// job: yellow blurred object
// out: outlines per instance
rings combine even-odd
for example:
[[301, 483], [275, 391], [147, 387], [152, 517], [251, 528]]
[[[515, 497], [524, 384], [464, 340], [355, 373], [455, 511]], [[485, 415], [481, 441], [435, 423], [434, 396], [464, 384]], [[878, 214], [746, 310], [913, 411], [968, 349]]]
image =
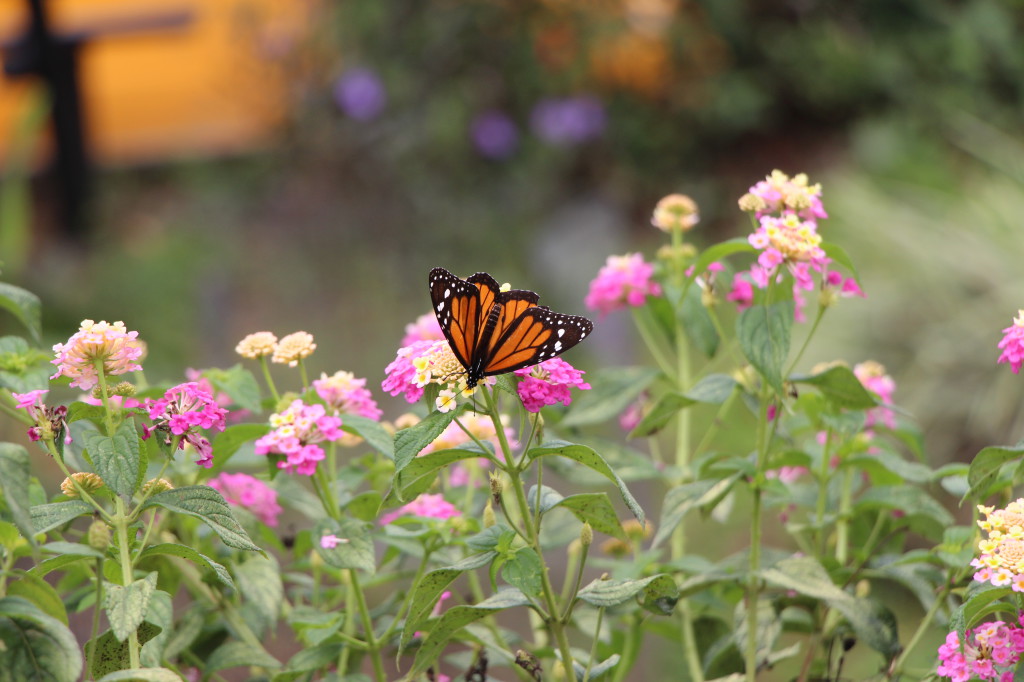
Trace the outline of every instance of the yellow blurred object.
[[[58, 36], [86, 32], [91, 35], [79, 50], [79, 78], [89, 152], [98, 164], [136, 164], [175, 158], [232, 153], [264, 144], [286, 118], [289, 106], [289, 66], [312, 22], [314, 0], [45, 0], [52, 32]], [[4, 164], [11, 146], [12, 133], [31, 90], [41, 85], [35, 76], [0, 79], [0, 164]], [[28, 1], [5, 0], [0, 6], [0, 43], [8, 45], [24, 32], [28, 19]], [[116, 30], [149, 17], [179, 17], [165, 27]]]

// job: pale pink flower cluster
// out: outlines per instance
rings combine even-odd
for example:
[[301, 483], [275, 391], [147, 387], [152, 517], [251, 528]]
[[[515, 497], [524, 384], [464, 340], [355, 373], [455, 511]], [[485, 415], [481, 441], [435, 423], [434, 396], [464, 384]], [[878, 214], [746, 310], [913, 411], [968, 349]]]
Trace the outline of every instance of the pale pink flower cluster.
[[997, 347], [1002, 351], [996, 363], [1009, 363], [1014, 374], [1018, 374], [1024, 361], [1024, 309], [1021, 309], [1013, 321], [1012, 325], [1002, 330], [1003, 336]]
[[[395, 359], [386, 367], [386, 377], [382, 384], [383, 390], [393, 395], [404, 394], [406, 401], [412, 403], [417, 402], [422, 396], [427, 385], [432, 382], [443, 386], [435, 402], [436, 409], [445, 412], [456, 407], [458, 396], [470, 396], [475, 390], [467, 387], [467, 372], [455, 356], [447, 340], [418, 341], [399, 349]], [[492, 376], [481, 379], [479, 385], [493, 385], [497, 379]]]
[[28, 436], [34, 442], [47, 438], [54, 438], [63, 429], [65, 433], [64, 444], [70, 444], [72, 439], [66, 423], [67, 408], [62, 405], [47, 408], [42, 398], [48, 393], [48, 389], [38, 389], [22, 394], [12, 392], [12, 397], [17, 401], [16, 408], [26, 410], [27, 414], [35, 421], [35, 426], [28, 429]]
[[423, 396], [425, 383], [421, 384], [416, 381], [419, 372], [414, 364], [415, 359], [433, 352], [435, 345], [438, 341], [421, 340], [402, 347], [397, 352], [396, 357], [385, 369], [386, 378], [382, 383], [382, 389], [394, 397], [402, 393], [408, 403], [415, 403]]
[[275, 528], [278, 524], [278, 517], [283, 511], [277, 500], [277, 492], [259, 479], [244, 473], [223, 473], [210, 480], [209, 485], [220, 492], [229, 504], [245, 508], [262, 521], [267, 526]]
[[590, 384], [583, 381], [583, 371], [575, 369], [567, 362], [559, 358], [552, 358], [531, 367], [516, 370], [514, 374], [523, 378], [517, 386], [517, 392], [527, 411], [537, 413], [544, 406], [559, 403], [568, 406], [571, 402], [570, 388], [574, 387], [581, 390], [591, 389]]
[[58, 368], [51, 380], [63, 375], [72, 379], [70, 385], [88, 391], [98, 383], [96, 363], [101, 363], [103, 375], [118, 375], [143, 369], [138, 362], [144, 352], [144, 345], [137, 339], [138, 331], [127, 331], [124, 323], [119, 321], [112, 324], [87, 319], [82, 321], [78, 332], [71, 336], [66, 343], [52, 346], [56, 356], [52, 363]]
[[445, 340], [445, 337], [434, 313], [427, 313], [420, 316], [412, 323], [405, 325], [405, 334], [399, 346], [408, 346], [418, 341], [434, 341]]
[[390, 513], [386, 514], [379, 519], [379, 525], [386, 525], [398, 518], [406, 515], [443, 520], [461, 515], [460, 511], [440, 494], [422, 494], [411, 502]]
[[609, 256], [595, 279], [591, 281], [585, 303], [588, 308], [599, 311], [604, 315], [627, 306], [639, 307], [643, 305], [649, 296], [661, 296], [661, 285], [653, 279], [654, 266], [644, 261], [643, 257], [639, 252], [620, 256]]
[[977, 510], [986, 517], [978, 521], [979, 527], [987, 533], [987, 537], [979, 541], [980, 556], [971, 561], [971, 566], [978, 569], [973, 577], [980, 582], [987, 582], [998, 587], [1011, 587], [1014, 592], [1024, 592], [1024, 498], [1019, 498], [1001, 509], [979, 505]]
[[339, 371], [330, 377], [323, 372], [320, 379], [312, 382], [314, 388], [317, 394], [330, 408], [336, 412], [358, 415], [374, 420], [379, 420], [383, 413], [378, 407], [369, 389], [365, 388], [366, 378], [357, 379], [352, 372]]
[[197, 382], [186, 382], [167, 390], [162, 398], [146, 400], [144, 406], [154, 423], [154, 428], [144, 427], [144, 437], [149, 437], [154, 430], [165, 434], [165, 442], [171, 443], [174, 436], [179, 436], [178, 447], [183, 450], [186, 443], [192, 444], [199, 456], [196, 463], [206, 468], [212, 467], [213, 456], [211, 444], [197, 429], [215, 429], [221, 431], [225, 430], [227, 411], [219, 406], [211, 394], [201, 388]]
[[325, 407], [320, 404], [308, 405], [297, 399], [284, 411], [272, 414], [269, 421], [274, 430], [255, 441], [255, 453], [263, 455], [272, 454], [283, 455], [284, 459], [277, 462], [277, 467], [290, 473], [296, 473], [311, 476], [315, 473], [318, 462], [324, 459], [325, 453], [319, 443], [325, 441], [333, 442], [343, 437], [341, 417], [326, 415]]
[[[754, 211], [756, 217], [775, 213], [792, 212], [802, 218], [813, 220], [827, 218], [821, 199], [821, 184], [809, 185], [808, 175], [801, 173], [791, 178], [780, 170], [774, 170], [768, 177], [749, 188], [749, 194], [760, 200]], [[745, 207], [751, 205], [747, 196], [741, 200], [741, 206]]]
[[821, 273], [830, 261], [820, 245], [822, 240], [817, 231], [817, 224], [811, 220], [803, 220], [794, 213], [777, 216], [766, 215], [759, 218], [759, 228], [748, 237], [749, 244], [760, 251], [756, 264], [751, 267], [750, 274], [754, 283], [762, 290], [767, 287], [772, 278], [777, 277], [781, 267], [785, 266], [793, 275], [796, 288], [807, 290], [813, 289], [812, 269]]
[[1000, 620], [982, 624], [971, 630], [966, 630], [963, 643], [956, 631], [948, 633], [945, 642], [938, 649], [939, 664], [936, 670], [938, 676], [948, 678], [955, 682], [967, 682], [972, 679], [995, 680], [1002, 682], [1013, 682], [1017, 665], [1024, 650], [1024, 628]]
[[[865, 361], [854, 366], [853, 371], [855, 375], [865, 388], [878, 396], [883, 405], [891, 405], [896, 387], [894, 380], [887, 374], [884, 366], [874, 361]], [[865, 423], [865, 428], [870, 428], [880, 423], [891, 429], [895, 428], [895, 413], [887, 407], [880, 406], [867, 411]]]

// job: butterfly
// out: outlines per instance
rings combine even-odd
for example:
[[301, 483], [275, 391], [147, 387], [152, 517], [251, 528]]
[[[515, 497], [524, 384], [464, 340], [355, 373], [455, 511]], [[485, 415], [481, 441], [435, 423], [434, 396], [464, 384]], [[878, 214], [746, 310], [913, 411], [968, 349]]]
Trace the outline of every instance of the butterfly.
[[429, 285], [434, 311], [441, 328], [455, 356], [467, 372], [467, 387], [473, 388], [485, 377], [509, 372], [539, 363], [557, 356], [579, 343], [593, 330], [593, 323], [585, 317], [557, 313], [537, 304], [540, 295], [528, 290], [501, 291], [497, 281], [487, 273], [479, 272], [463, 280], [445, 269], [437, 267], [429, 272]]

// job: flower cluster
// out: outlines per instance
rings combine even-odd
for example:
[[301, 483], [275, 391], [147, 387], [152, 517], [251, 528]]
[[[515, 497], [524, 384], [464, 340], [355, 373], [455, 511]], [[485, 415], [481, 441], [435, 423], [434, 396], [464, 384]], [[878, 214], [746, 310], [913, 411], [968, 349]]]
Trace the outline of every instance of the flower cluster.
[[972, 630], [965, 630], [963, 643], [956, 631], [950, 632], [938, 650], [939, 664], [936, 670], [937, 675], [949, 678], [954, 682], [966, 682], [971, 679], [994, 680], [1001, 682], [1012, 682], [1015, 678], [1014, 671], [1024, 649], [1024, 627], [1002, 621], [996, 621], [982, 624]]
[[277, 336], [267, 330], [250, 334], [243, 338], [236, 346], [235, 351], [243, 357], [250, 359], [256, 359], [270, 355], [272, 355], [277, 344]]
[[[422, 396], [425, 388], [430, 382], [444, 386], [436, 400], [436, 408], [446, 412], [456, 405], [455, 398], [459, 395], [469, 396], [474, 390], [466, 388], [466, 374], [465, 369], [452, 352], [449, 344], [446, 340], [433, 341], [423, 340], [414, 342], [399, 349], [395, 359], [385, 369], [386, 377], [382, 384], [382, 389], [392, 395], [403, 394], [408, 403], [417, 402]], [[494, 384], [495, 378], [488, 377], [479, 382], [483, 384]]]
[[27, 392], [23, 394], [15, 393], [11, 394], [17, 402], [16, 408], [26, 410], [27, 414], [35, 421], [35, 425], [27, 430], [28, 436], [33, 442], [53, 440], [63, 431], [65, 444], [71, 444], [72, 438], [66, 424], [67, 408], [62, 405], [47, 408], [42, 398], [49, 392], [46, 388]]
[[820, 184], [809, 185], [808, 175], [801, 173], [791, 178], [780, 170], [774, 170], [766, 179], [749, 188], [748, 194], [744, 195], [739, 202], [741, 209], [753, 211], [757, 219], [768, 214], [791, 212], [804, 219], [815, 220], [828, 217], [822, 205]]
[[584, 302], [588, 308], [599, 311], [604, 315], [627, 306], [640, 307], [646, 302], [647, 296], [661, 296], [661, 286], [653, 280], [654, 266], [644, 261], [640, 252], [621, 256], [609, 256], [606, 262], [590, 285], [589, 290]]
[[97, 364], [105, 375], [118, 375], [143, 369], [138, 362], [144, 353], [144, 345], [137, 339], [138, 331], [128, 331], [123, 322], [108, 323], [104, 321], [97, 322], [87, 319], [82, 321], [78, 332], [71, 336], [66, 343], [52, 346], [56, 356], [52, 362], [58, 369], [51, 379], [64, 375], [72, 379], [70, 385], [88, 391], [98, 384]]
[[209, 481], [209, 485], [220, 492], [229, 504], [245, 508], [262, 521], [267, 526], [275, 528], [278, 524], [278, 517], [283, 512], [277, 500], [277, 492], [263, 481], [244, 473], [223, 473]]
[[1002, 351], [996, 363], [1009, 363], [1014, 374], [1018, 374], [1024, 361], [1024, 309], [1022, 309], [1014, 319], [1012, 325], [1002, 330], [1004, 336], [997, 346]]
[[652, 225], [665, 232], [680, 231], [687, 231], [693, 228], [699, 221], [700, 217], [697, 205], [691, 197], [679, 194], [672, 194], [662, 198], [656, 205], [651, 219]]
[[284, 459], [277, 462], [277, 467], [286, 471], [311, 476], [315, 473], [318, 462], [326, 457], [323, 448], [316, 443], [327, 441], [332, 442], [342, 438], [340, 417], [327, 415], [324, 406], [319, 404], [308, 405], [297, 399], [286, 410], [270, 415], [270, 425], [275, 429], [255, 442], [255, 454], [266, 455], [270, 454], [283, 455]]
[[186, 382], [167, 390], [161, 399], [147, 399], [144, 406], [154, 423], [154, 428], [144, 428], [144, 437], [149, 437], [154, 430], [166, 434], [165, 442], [170, 444], [174, 437], [179, 437], [178, 447], [183, 450], [186, 443], [191, 444], [199, 456], [196, 463], [206, 468], [212, 467], [213, 454], [210, 442], [197, 429], [215, 429], [223, 431], [226, 425], [227, 410], [219, 406], [213, 396], [196, 382]]
[[407, 515], [444, 520], [458, 516], [462, 513], [440, 494], [422, 494], [411, 502], [390, 513], [386, 514], [379, 519], [379, 525], [387, 525], [402, 516]]
[[567, 362], [559, 358], [552, 358], [536, 365], [515, 371], [514, 374], [523, 378], [517, 386], [517, 392], [526, 410], [536, 413], [544, 406], [559, 403], [569, 405], [571, 401], [570, 387], [574, 387], [583, 390], [591, 389], [590, 384], [582, 381], [583, 371], [575, 369]]
[[380, 419], [383, 413], [378, 407], [369, 389], [365, 388], [366, 378], [357, 379], [352, 372], [340, 371], [329, 377], [325, 373], [321, 373], [321, 378], [312, 382], [314, 388], [318, 396], [335, 412], [359, 415], [376, 421]]
[[281, 338], [274, 348], [272, 358], [273, 363], [286, 364], [290, 367], [296, 367], [299, 361], [310, 356], [317, 346], [312, 335], [303, 331], [298, 331]]
[[408, 346], [418, 341], [440, 341], [446, 339], [434, 313], [425, 313], [417, 318], [413, 323], [410, 323], [405, 326], [405, 335], [400, 344], [401, 347]]
[[[865, 361], [854, 366], [853, 371], [855, 375], [865, 388], [875, 394], [884, 405], [891, 405], [896, 386], [892, 377], [887, 374], [884, 366], [874, 361]], [[895, 413], [887, 407], [882, 406], [871, 409], [867, 413], [864, 427], [870, 429], [876, 424], [880, 423], [891, 429], [895, 429]]]
[[973, 578], [981, 582], [988, 582], [997, 587], [1011, 586], [1014, 591], [1024, 592], [1024, 498], [1019, 498], [1001, 509], [981, 505], [977, 508], [986, 518], [978, 521], [978, 526], [989, 535], [979, 542], [980, 556], [971, 561], [971, 566], [978, 569]]

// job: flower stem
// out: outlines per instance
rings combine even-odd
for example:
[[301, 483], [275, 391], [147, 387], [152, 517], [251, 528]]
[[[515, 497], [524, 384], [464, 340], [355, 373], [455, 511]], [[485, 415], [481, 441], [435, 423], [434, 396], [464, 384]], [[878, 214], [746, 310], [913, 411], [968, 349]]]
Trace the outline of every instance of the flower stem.
[[[123, 499], [115, 494], [115, 514], [113, 519], [118, 543], [122, 583], [126, 587], [132, 584], [133, 577], [133, 564], [129, 548], [128, 517]], [[140, 654], [140, 647], [136, 630], [132, 630], [128, 636], [128, 651], [130, 668], [136, 669], [141, 667]]]
[[760, 553], [762, 537], [762, 483], [767, 460], [768, 440], [769, 440], [768, 415], [769, 398], [767, 389], [762, 391], [761, 401], [762, 405], [757, 426], [757, 463], [755, 477], [751, 485], [753, 495], [751, 517], [751, 539], [749, 553], [749, 570], [747, 592], [747, 639], [745, 657], [746, 679], [750, 682], [756, 680], [758, 663], [757, 656], [760, 590], [761, 586], [758, 574], [760, 567]]
[[275, 403], [275, 405], [280, 402], [280, 396], [269, 370], [269, 366], [266, 359], [266, 356], [260, 356], [259, 361], [264, 379], [273, 398]]
[[112, 436], [114, 432], [113, 417], [112, 413], [113, 409], [109, 396], [104, 370], [104, 363], [102, 359], [95, 359], [94, 364], [100, 390], [102, 404], [104, 408], [104, 424], [106, 428], [106, 435]]
[[103, 601], [103, 558], [97, 558], [95, 562], [96, 580], [96, 596], [93, 610], [93, 614], [91, 628], [91, 635], [86, 652], [87, 670], [89, 671], [88, 678], [95, 679], [92, 670], [95, 660], [95, 655], [97, 640], [99, 635], [100, 617]]
[[374, 670], [375, 679], [379, 682], [387, 682], [387, 677], [384, 670], [379, 641], [374, 634], [373, 625], [367, 603], [358, 579], [357, 571], [349, 568], [348, 573], [357, 607], [362, 623], [368, 651]]

